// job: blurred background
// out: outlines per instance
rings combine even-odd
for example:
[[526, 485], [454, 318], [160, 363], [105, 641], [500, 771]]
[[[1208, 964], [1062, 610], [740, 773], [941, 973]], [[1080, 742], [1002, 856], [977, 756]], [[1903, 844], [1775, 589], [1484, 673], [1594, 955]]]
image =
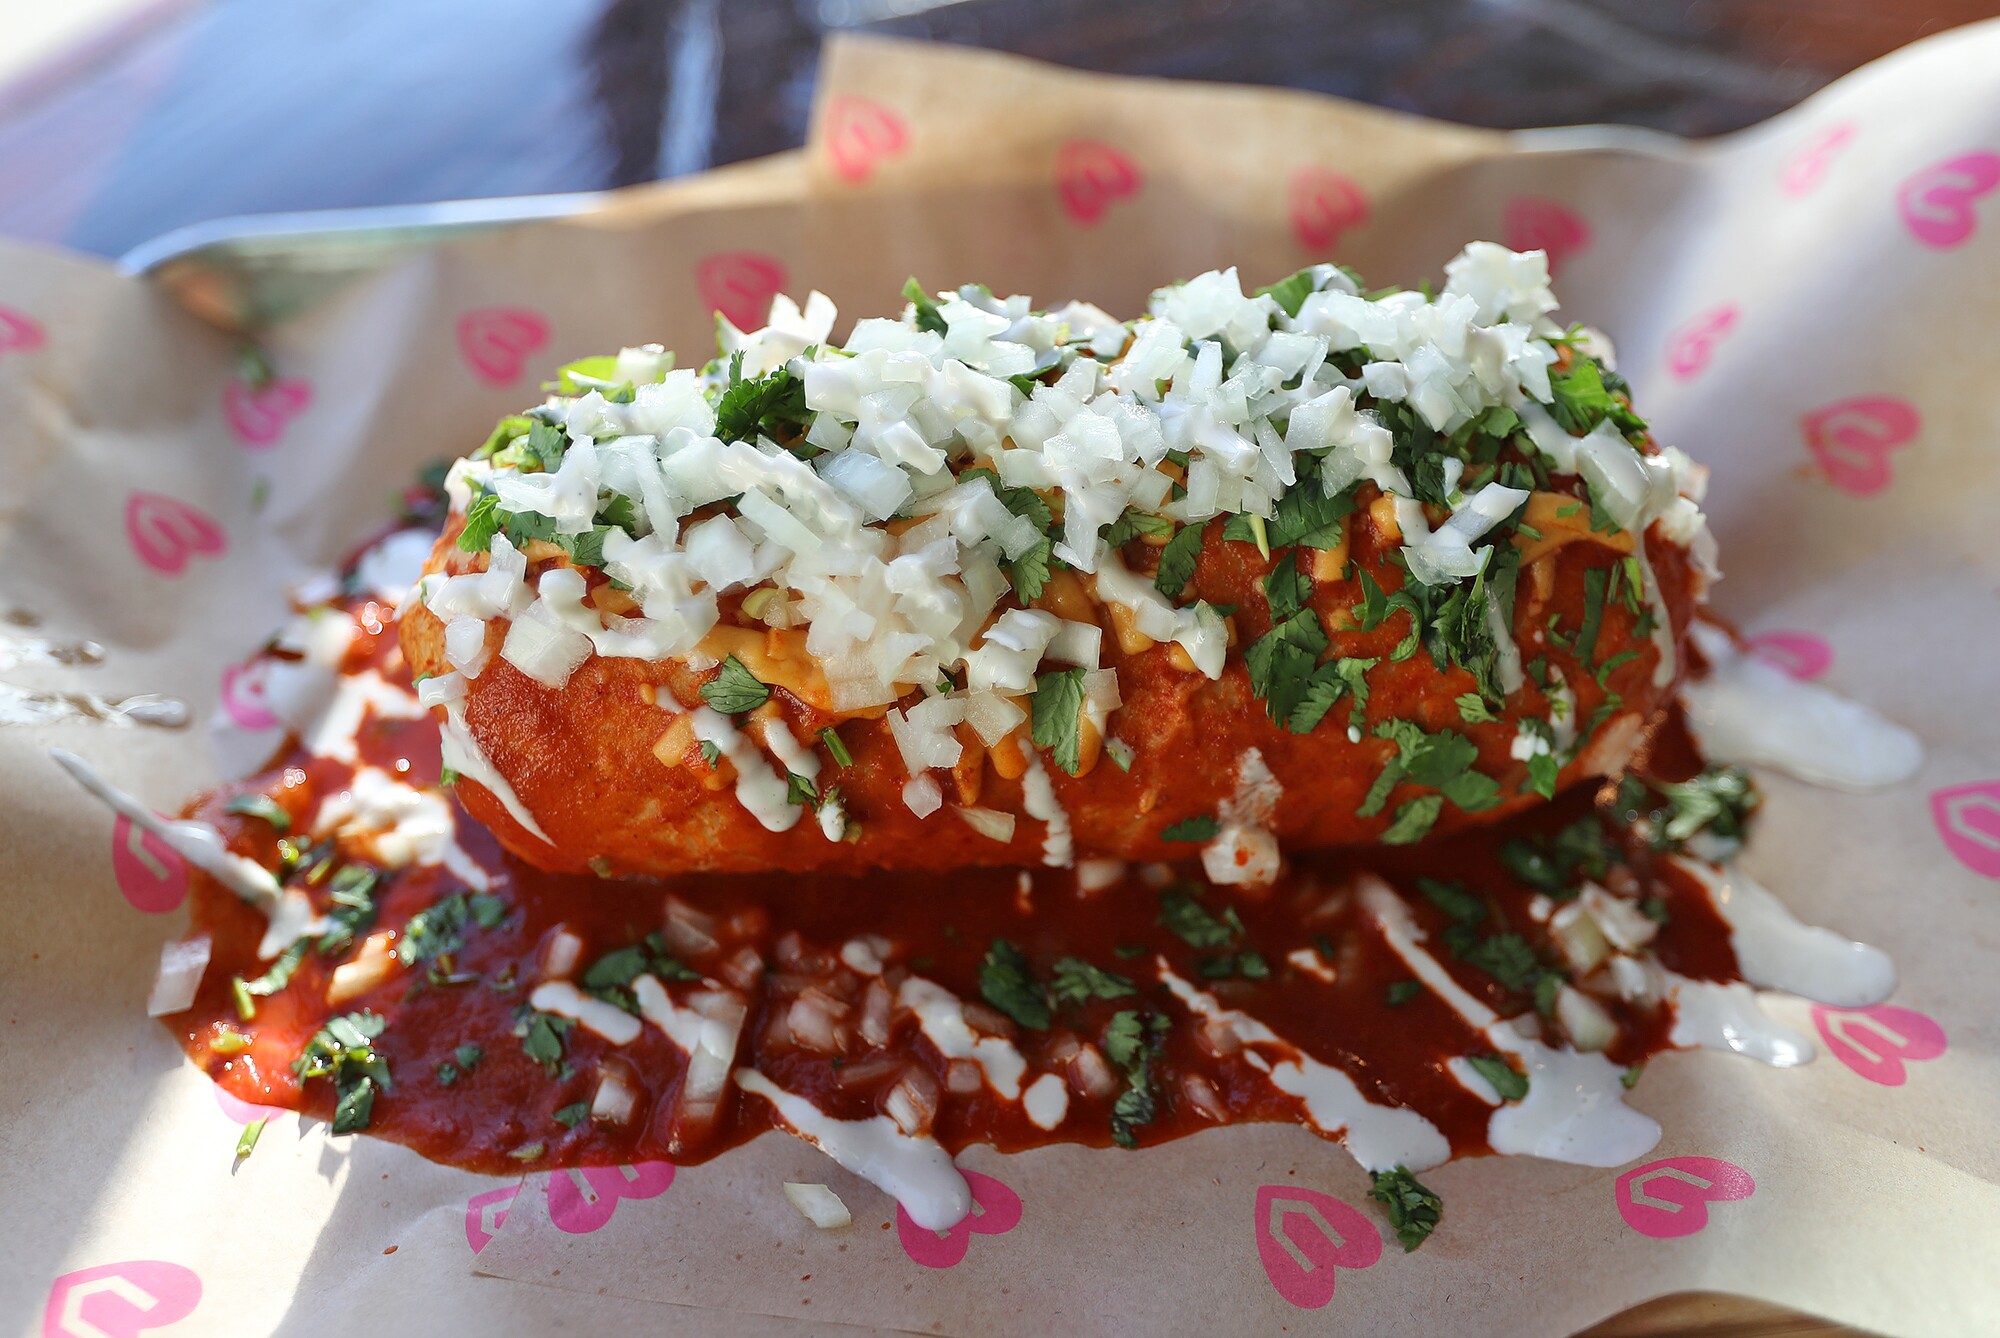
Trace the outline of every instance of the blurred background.
[[591, 190], [667, 177], [795, 146], [803, 141], [819, 44], [829, 32], [865, 31], [984, 46], [1100, 71], [1291, 86], [1498, 129], [1609, 121], [1704, 137], [1738, 128], [1782, 110], [1848, 70], [1920, 37], [2000, 13], [2000, 0], [0, 0], [0, 233], [112, 255], [180, 226], [242, 214]]

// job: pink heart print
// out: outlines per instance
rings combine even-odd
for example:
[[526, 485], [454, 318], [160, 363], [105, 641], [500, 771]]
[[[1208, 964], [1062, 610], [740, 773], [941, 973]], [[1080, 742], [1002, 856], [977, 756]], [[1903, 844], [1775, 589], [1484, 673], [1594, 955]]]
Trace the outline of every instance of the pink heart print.
[[2000, 153], [1982, 150], [1956, 156], [1928, 166], [1905, 180], [1898, 190], [1898, 208], [1905, 226], [1919, 242], [1937, 249], [1952, 249], [1970, 240], [1978, 226], [1977, 203], [2000, 186]]
[[269, 707], [267, 671], [268, 661], [260, 656], [246, 663], [225, 666], [221, 674], [219, 700], [224, 711], [234, 724], [248, 730], [274, 729], [280, 722]]
[[760, 328], [766, 323], [772, 301], [784, 288], [788, 277], [785, 266], [773, 256], [755, 251], [734, 251], [709, 255], [696, 264], [696, 281], [699, 294], [709, 310], [719, 312], [740, 329], [749, 330]]
[[1142, 171], [1128, 155], [1116, 148], [1098, 141], [1078, 139], [1065, 143], [1058, 152], [1056, 166], [1056, 185], [1065, 211], [1072, 220], [1086, 228], [1099, 222], [1110, 205], [1138, 193], [1145, 183]]
[[1746, 1199], [1754, 1193], [1755, 1182], [1748, 1172], [1726, 1160], [1699, 1156], [1677, 1156], [1648, 1163], [1619, 1176], [1614, 1187], [1618, 1210], [1627, 1225], [1639, 1233], [1660, 1240], [1697, 1234], [1709, 1222], [1709, 1203]]
[[286, 1108], [253, 1104], [239, 1098], [218, 1083], [211, 1083], [210, 1086], [218, 1106], [224, 1116], [239, 1126], [279, 1117], [286, 1113]]
[[1908, 401], [1891, 396], [1867, 395], [1840, 400], [1805, 414], [1800, 421], [1802, 435], [1822, 474], [1838, 489], [1858, 497], [1869, 496], [1886, 488], [1893, 478], [1889, 454], [1908, 445], [1919, 433], [1923, 424], [1919, 411]]
[[468, 1200], [465, 1218], [465, 1232], [468, 1245], [475, 1255], [480, 1253], [504, 1225], [512, 1205], [520, 1192], [520, 1184], [493, 1189], [473, 1196]]
[[305, 411], [312, 401], [311, 382], [301, 378], [277, 378], [256, 389], [239, 377], [232, 377], [225, 385], [222, 397], [225, 417], [232, 431], [243, 444], [252, 448], [266, 448], [279, 441], [291, 421]]
[[124, 516], [126, 533], [133, 550], [143, 564], [162, 575], [178, 576], [193, 555], [217, 556], [226, 551], [227, 539], [220, 525], [207, 514], [182, 501], [162, 494], [134, 491], [127, 500]]
[[620, 1199], [645, 1200], [661, 1195], [672, 1185], [676, 1171], [671, 1163], [652, 1161], [623, 1166], [574, 1168], [553, 1172], [547, 1185], [549, 1220], [559, 1229], [570, 1234], [589, 1234], [611, 1222]]
[[1902, 1086], [1907, 1080], [1906, 1063], [1934, 1059], [1946, 1053], [1946, 1036], [1940, 1025], [1925, 1014], [1901, 1006], [1883, 1005], [1857, 1009], [1840, 1009], [1817, 1005], [1810, 1010], [1816, 1030], [1835, 1058], [1862, 1078], [1884, 1086]]
[[1946, 847], [1957, 860], [1974, 873], [1990, 878], [2000, 879], [2000, 780], [1986, 780], [1938, 790], [1931, 795], [1933, 818]]
[[121, 814], [114, 821], [112, 856], [114, 878], [123, 896], [135, 909], [147, 914], [163, 914], [177, 909], [186, 898], [188, 885], [188, 871], [182, 859], [157, 836], [134, 823]]
[[482, 381], [498, 386], [510, 385], [520, 378], [530, 356], [548, 343], [553, 331], [547, 319], [529, 308], [508, 306], [477, 309], [464, 313], [456, 324], [457, 345], [470, 370]]
[[888, 107], [869, 99], [853, 95], [840, 95], [833, 98], [827, 109], [827, 146], [832, 165], [838, 177], [854, 185], [867, 180], [880, 162], [903, 152], [908, 144], [908, 132], [904, 121]]
[[0, 353], [34, 351], [43, 347], [46, 341], [45, 331], [40, 323], [25, 313], [7, 306], [0, 306]]
[[1667, 363], [1669, 372], [1677, 379], [1686, 380], [1695, 376], [1709, 364], [1717, 344], [1734, 329], [1740, 318], [1740, 309], [1733, 304], [1725, 303], [1703, 312], [1681, 326], [1669, 337]]
[[1856, 128], [1852, 123], [1842, 122], [1826, 129], [1814, 137], [1788, 159], [1781, 170], [1779, 184], [1784, 193], [1796, 197], [1810, 193], [1821, 183], [1829, 167], [1856, 135]]
[[918, 1226], [899, 1204], [896, 1212], [897, 1233], [903, 1249], [914, 1262], [931, 1269], [951, 1268], [961, 1262], [969, 1251], [971, 1235], [997, 1235], [1012, 1231], [1022, 1218], [1023, 1206], [1019, 1196], [999, 1180], [976, 1172], [961, 1171], [973, 1199], [973, 1213], [945, 1232], [936, 1232]]
[[1294, 235], [1303, 246], [1315, 252], [1324, 252], [1336, 246], [1346, 232], [1366, 222], [1370, 215], [1370, 206], [1367, 196], [1355, 182], [1337, 171], [1321, 166], [1307, 166], [1296, 169], [1287, 183], [1288, 218]]
[[1380, 1260], [1384, 1245], [1378, 1228], [1368, 1216], [1332, 1195], [1294, 1185], [1264, 1185], [1257, 1190], [1253, 1223], [1260, 1261], [1269, 1281], [1283, 1299], [1301, 1309], [1320, 1309], [1329, 1303], [1335, 1292], [1338, 1269], [1363, 1270]]
[[1775, 630], [1748, 637], [1747, 645], [1752, 655], [1776, 666], [1792, 677], [1801, 680], [1811, 680], [1823, 675], [1832, 664], [1834, 651], [1825, 640], [1806, 631]]
[[163, 1328], [188, 1317], [198, 1306], [203, 1290], [198, 1274], [179, 1264], [154, 1260], [138, 1260], [102, 1265], [71, 1272], [56, 1279], [48, 1295], [41, 1331], [42, 1338], [132, 1338], [146, 1331]]
[[1540, 249], [1547, 253], [1550, 275], [1557, 275], [1564, 264], [1587, 249], [1592, 239], [1591, 229], [1579, 214], [1559, 202], [1541, 197], [1523, 196], [1510, 200], [1503, 211], [1503, 240], [1510, 249], [1517, 251]]

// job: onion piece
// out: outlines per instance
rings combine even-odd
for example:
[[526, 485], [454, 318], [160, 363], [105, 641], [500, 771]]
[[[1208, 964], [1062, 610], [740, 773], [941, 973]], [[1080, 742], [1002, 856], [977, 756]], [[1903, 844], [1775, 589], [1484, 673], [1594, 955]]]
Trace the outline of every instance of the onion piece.
[[183, 940], [170, 941], [162, 945], [159, 967], [147, 1004], [148, 1017], [160, 1017], [184, 1011], [192, 1005], [211, 956], [212, 942], [207, 934]]
[[918, 1066], [905, 1068], [904, 1073], [882, 1098], [882, 1110], [904, 1133], [914, 1137], [928, 1135], [938, 1111], [939, 1093], [937, 1082], [929, 1070]]
[[1594, 999], [1574, 987], [1566, 985], [1559, 990], [1555, 1004], [1555, 1016], [1574, 1049], [1581, 1053], [1605, 1050], [1618, 1036], [1618, 1025], [1612, 1015]]
[[550, 938], [542, 955], [541, 974], [544, 979], [566, 979], [573, 975], [580, 963], [584, 945], [580, 937], [559, 925]]
[[1012, 841], [1016, 824], [1016, 815], [984, 807], [953, 806], [953, 811], [974, 831], [995, 841], [1005, 843]]
[[677, 897], [670, 894], [665, 898], [663, 936], [676, 954], [689, 959], [705, 957], [719, 950], [720, 945], [714, 934], [716, 923], [713, 917], [697, 910]]
[[1080, 1094], [1099, 1099], [1109, 1099], [1119, 1092], [1120, 1081], [1104, 1056], [1095, 1046], [1086, 1044], [1069, 1063], [1070, 1079]]
[[888, 1044], [891, 1032], [893, 998], [890, 988], [883, 979], [878, 978], [871, 981], [863, 995], [861, 1016], [858, 1025], [859, 1036], [867, 1045], [879, 1048]]
[[826, 1185], [785, 1182], [783, 1188], [786, 1198], [816, 1227], [823, 1230], [842, 1228], [851, 1225], [852, 1218], [843, 1201]]
[[618, 1126], [629, 1125], [636, 1110], [640, 1092], [633, 1079], [630, 1067], [621, 1061], [608, 1061], [600, 1066], [600, 1077], [588, 1115], [593, 1121]]

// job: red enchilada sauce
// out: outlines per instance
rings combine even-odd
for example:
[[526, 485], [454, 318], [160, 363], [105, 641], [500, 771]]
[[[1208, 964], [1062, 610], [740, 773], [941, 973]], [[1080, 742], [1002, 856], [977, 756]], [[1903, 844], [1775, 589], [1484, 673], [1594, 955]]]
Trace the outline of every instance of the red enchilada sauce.
[[[1660, 966], [1695, 981], [1737, 979], [1728, 930], [1702, 886], [1654, 848], [1667, 802], [1645, 785], [1583, 787], [1505, 823], [1416, 846], [1294, 855], [1276, 885], [1259, 891], [1208, 887], [1196, 861], [1107, 872], [1091, 891], [1073, 870], [608, 880], [540, 872], [510, 857], [453, 803], [457, 845], [491, 880], [482, 894], [440, 864], [375, 869], [305, 835], [322, 803], [372, 766], [419, 792], [440, 787], [439, 730], [432, 718], [363, 714], [354, 765], [313, 756], [294, 741], [269, 770], [206, 796], [188, 814], [217, 826], [234, 850], [277, 870], [286, 862], [264, 795], [283, 810], [292, 884], [307, 886], [322, 912], [346, 898], [353, 933], [305, 950], [281, 988], [242, 994], [271, 965], [255, 956], [265, 918], [208, 877], [194, 876], [193, 931], [212, 936], [212, 959], [192, 1007], [167, 1019], [195, 1063], [237, 1097], [363, 1128], [441, 1162], [489, 1172], [647, 1160], [703, 1161], [778, 1124], [770, 1103], [729, 1086], [709, 1124], [682, 1108], [688, 1054], [651, 1021], [627, 1045], [529, 1007], [561, 934], [581, 940], [570, 978], [629, 1011], [631, 967], [643, 964], [679, 1001], [720, 984], [741, 995], [747, 1009], [730, 1069], [753, 1068], [835, 1119], [858, 1120], [890, 1112], [952, 1151], [977, 1142], [1010, 1151], [1053, 1142], [1154, 1144], [1227, 1121], [1311, 1121], [1237, 1039], [1193, 1014], [1161, 981], [1160, 966], [1351, 1079], [1370, 1103], [1420, 1112], [1460, 1155], [1486, 1151], [1491, 1105], [1446, 1067], [1453, 1057], [1490, 1055], [1494, 1047], [1400, 957], [1353, 893], [1355, 876], [1372, 871], [1393, 886], [1453, 980], [1501, 1016], [1537, 1019], [1551, 1045], [1561, 1045], [1551, 1000], [1572, 976], [1548, 923], [1586, 878], [1621, 892], [1659, 925], [1650, 947]], [[906, 1008], [880, 1006], [912, 972], [957, 996], [972, 1035], [1004, 1037], [1027, 1063], [1023, 1084], [1054, 1073], [1068, 1094], [1060, 1120], [1043, 1128], [967, 1059], [949, 1060]], [[365, 1015], [381, 1020], [371, 1048], [387, 1068], [355, 1119], [352, 1078], [296, 1077], [293, 1064], [331, 1017]], [[393, 966], [372, 987], [330, 1004], [334, 968], [374, 944], [439, 946], [419, 916], [442, 922], [454, 896], [462, 924], [439, 955]], [[1669, 1045], [1672, 1005], [1632, 1006], [1599, 985], [1591, 996], [1617, 1023], [1604, 1055], [1630, 1071]], [[372, 671], [405, 688], [409, 677], [383, 610], [358, 598], [345, 605], [358, 627], [342, 673]], [[1702, 766], [1678, 719], [1665, 720], [1641, 753], [1638, 771], [1654, 786], [1689, 780]], [[637, 1097], [621, 1123], [588, 1114], [608, 1063]], [[1119, 1027], [1148, 1044], [1141, 1064], [1111, 1062]]]

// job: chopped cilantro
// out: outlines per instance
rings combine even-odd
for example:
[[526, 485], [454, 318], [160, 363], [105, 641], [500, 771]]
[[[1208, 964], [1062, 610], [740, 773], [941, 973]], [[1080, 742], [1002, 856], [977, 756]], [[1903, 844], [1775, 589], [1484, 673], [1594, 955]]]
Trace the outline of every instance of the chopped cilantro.
[[1341, 657], [1314, 667], [1307, 680], [1304, 691], [1284, 721], [1286, 728], [1293, 733], [1309, 733], [1318, 726], [1330, 709], [1345, 697], [1353, 698], [1356, 722], [1360, 711], [1365, 710], [1368, 694], [1365, 674], [1381, 661], [1373, 658]]
[[1205, 842], [1215, 837], [1220, 829], [1218, 821], [1212, 816], [1198, 815], [1179, 820], [1161, 831], [1162, 840], [1177, 842]]
[[1279, 497], [1268, 524], [1268, 543], [1273, 547], [1296, 546], [1314, 549], [1338, 548], [1344, 536], [1343, 520], [1357, 508], [1351, 492], [1328, 495], [1314, 479], [1303, 477]]
[[251, 981], [236, 980], [232, 986], [237, 998], [239, 1015], [246, 1021], [255, 1015], [255, 1004], [249, 1001], [254, 997], [267, 997], [280, 991], [286, 986], [308, 949], [308, 941], [302, 937], [283, 950], [263, 975]]
[[1422, 983], [1416, 980], [1402, 980], [1390, 984], [1385, 991], [1386, 1004], [1391, 1007], [1399, 1007], [1421, 995], [1425, 988]]
[[375, 1051], [373, 1042], [384, 1031], [384, 1018], [369, 1011], [332, 1017], [314, 1035], [290, 1068], [302, 1081], [323, 1076], [332, 1080], [337, 1094], [332, 1130], [336, 1135], [367, 1129], [377, 1088], [387, 1090], [391, 1085], [388, 1060]]
[[1421, 644], [1424, 624], [1424, 611], [1408, 588], [1400, 589], [1393, 594], [1386, 594], [1366, 569], [1358, 572], [1363, 599], [1350, 610], [1358, 631], [1372, 632], [1397, 611], [1407, 612], [1412, 618], [1410, 630], [1390, 655], [1392, 662], [1400, 662], [1409, 658]]
[[1646, 428], [1646, 422], [1614, 395], [1605, 381], [1602, 366], [1589, 356], [1575, 356], [1567, 368], [1550, 370], [1550, 381], [1553, 398], [1552, 411], [1556, 420], [1565, 430], [1574, 434], [1586, 434], [1607, 418], [1624, 433], [1643, 432]]
[[725, 659], [716, 677], [701, 686], [700, 695], [716, 711], [729, 715], [745, 713], [763, 705], [770, 697], [770, 688], [755, 677], [735, 655], [730, 654]]
[[330, 905], [325, 915], [328, 926], [319, 938], [317, 948], [323, 954], [335, 954], [343, 951], [375, 921], [377, 910], [373, 892], [380, 880], [379, 873], [356, 865], [346, 865], [334, 875], [329, 885]]
[[718, 769], [722, 756], [720, 746], [711, 740], [701, 740], [698, 749], [700, 754], [711, 769]]
[[1110, 1019], [1103, 1037], [1104, 1050], [1111, 1063], [1124, 1074], [1127, 1084], [1114, 1103], [1111, 1119], [1112, 1140], [1127, 1149], [1137, 1146], [1136, 1129], [1153, 1121], [1158, 1110], [1151, 1080], [1151, 1067], [1170, 1024], [1165, 1016], [1124, 1009]]
[[1500, 1055], [1468, 1056], [1467, 1063], [1491, 1085], [1503, 1101], [1514, 1102], [1526, 1096], [1529, 1080]]
[[438, 1083], [443, 1086], [452, 1086], [460, 1077], [472, 1073], [483, 1057], [483, 1048], [475, 1043], [464, 1043], [455, 1048], [453, 1060], [442, 1061], [436, 1066], [435, 1073]]
[[1036, 676], [1037, 689], [1032, 700], [1031, 738], [1037, 747], [1050, 749], [1055, 764], [1072, 777], [1078, 775], [1081, 767], [1081, 734], [1082, 712], [1086, 696], [1084, 686], [1085, 669], [1077, 668], [1046, 673]]
[[1662, 784], [1659, 788], [1670, 809], [1661, 834], [1668, 843], [1682, 844], [1703, 830], [1722, 838], [1740, 840], [1746, 833], [1748, 819], [1762, 800], [1748, 774], [1736, 768], [1712, 768], [1685, 782]]
[[942, 335], [948, 332], [948, 327], [934, 298], [915, 277], [910, 277], [904, 286], [903, 294], [914, 306], [914, 322], [917, 329]]
[[1552, 753], [1541, 753], [1530, 757], [1527, 762], [1528, 778], [1528, 789], [1546, 799], [1554, 799], [1561, 766], [1560, 760]]
[[461, 891], [453, 893], [412, 916], [405, 926], [396, 946], [396, 954], [405, 966], [432, 962], [461, 952], [471, 928], [490, 929], [496, 927], [507, 915], [506, 903], [500, 898], [482, 893], [474, 894]]
[[1454, 700], [1461, 719], [1466, 724], [1494, 723], [1497, 719], [1482, 697], [1476, 693], [1465, 693]]
[[1057, 1008], [1068, 1008], [1080, 1006], [1092, 999], [1114, 999], [1134, 994], [1138, 991], [1132, 980], [1103, 970], [1084, 960], [1073, 957], [1064, 957], [1055, 962], [1049, 995]]
[[1047, 995], [1035, 978], [1026, 957], [1017, 946], [1005, 939], [995, 939], [980, 967], [979, 980], [981, 995], [987, 1002], [1022, 1026], [1035, 1030], [1046, 1030], [1051, 1023], [1051, 1011]]
[[1253, 296], [1270, 296], [1289, 318], [1297, 316], [1306, 298], [1316, 290], [1312, 268], [1306, 268], [1298, 271], [1276, 283], [1257, 289]]
[[1602, 625], [1609, 574], [1606, 568], [1591, 568], [1584, 573], [1585, 611], [1575, 644], [1575, 655], [1580, 662], [1587, 666], [1595, 664], [1595, 649]]
[[1467, 964], [1492, 976], [1508, 990], [1518, 992], [1530, 989], [1533, 983], [1544, 969], [1533, 949], [1523, 937], [1515, 933], [1509, 932], [1492, 935], [1481, 940], [1456, 955]]
[[1621, 1085], [1628, 1091], [1634, 1089], [1642, 1076], [1644, 1065], [1644, 1061], [1629, 1067], [1620, 1074]]
[[1134, 507], [1127, 507], [1117, 520], [1103, 532], [1103, 540], [1108, 547], [1117, 548], [1140, 536], [1155, 537], [1170, 535], [1174, 528], [1174, 522], [1164, 517], [1143, 512]]
[[260, 1138], [267, 1121], [268, 1116], [247, 1122], [243, 1127], [235, 1144], [234, 1157], [239, 1161], [251, 1155]]
[[1303, 609], [1310, 595], [1312, 587], [1309, 577], [1299, 569], [1298, 554], [1295, 550], [1282, 557], [1263, 581], [1267, 600], [1274, 623], [1289, 618]]
[[1369, 1196], [1384, 1204], [1389, 1222], [1405, 1252], [1415, 1251], [1441, 1223], [1442, 1204], [1439, 1196], [1420, 1183], [1406, 1167], [1399, 1165], [1389, 1171], [1373, 1173]]
[[457, 539], [458, 548], [468, 552], [483, 552], [490, 549], [494, 535], [500, 531], [503, 514], [499, 511], [498, 496], [490, 492], [482, 492], [473, 498], [468, 508], [465, 522]]
[[579, 1101], [556, 1109], [552, 1114], [554, 1120], [568, 1129], [573, 1129], [589, 1117], [590, 1109], [590, 1101]]
[[254, 792], [234, 796], [225, 807], [227, 812], [249, 816], [264, 821], [279, 835], [289, 832], [291, 825], [289, 813], [270, 796]]
[[[1245, 663], [1253, 694], [1264, 700], [1272, 721], [1285, 724], [1302, 706], [1313, 687], [1318, 657], [1327, 647], [1328, 640], [1318, 614], [1310, 609], [1301, 609], [1275, 626], [1245, 650]], [[1331, 690], [1322, 685], [1322, 693]]]
[[1390, 845], [1410, 844], [1419, 840], [1431, 830], [1441, 813], [1444, 800], [1442, 795], [1425, 795], [1408, 800], [1398, 808], [1392, 822], [1379, 837], [1382, 843]]
[[744, 380], [741, 375], [741, 352], [732, 357], [729, 382], [715, 405], [715, 436], [725, 441], [755, 441], [760, 435], [775, 438], [796, 436], [809, 422], [810, 414], [806, 406], [804, 381], [782, 365], [762, 377]]
[[523, 1053], [543, 1066], [552, 1076], [561, 1068], [564, 1052], [564, 1037], [574, 1024], [572, 1019], [539, 1012], [529, 1011], [517, 1021], [513, 1034], [520, 1038]]
[[569, 443], [569, 437], [564, 429], [544, 421], [537, 420], [532, 422], [525, 441], [525, 450], [528, 458], [537, 464], [543, 472], [553, 473], [558, 470]]
[[1270, 976], [1269, 964], [1262, 954], [1254, 950], [1247, 950], [1242, 952], [1202, 958], [1196, 962], [1196, 974], [1205, 979], [1219, 979], [1238, 978], [1262, 980]]
[[1178, 600], [1192, 578], [1201, 548], [1204, 526], [1198, 523], [1182, 527], [1172, 536], [1161, 550], [1154, 582], [1158, 590], [1170, 600]]
[[853, 766], [853, 757], [839, 735], [835, 727], [829, 726], [822, 729], [819, 736], [835, 763], [841, 767]]
[[1185, 886], [1167, 888], [1161, 895], [1161, 909], [1157, 922], [1193, 948], [1224, 948], [1236, 941], [1244, 934], [1244, 927], [1234, 907], [1227, 907], [1219, 918], [1202, 906]]

